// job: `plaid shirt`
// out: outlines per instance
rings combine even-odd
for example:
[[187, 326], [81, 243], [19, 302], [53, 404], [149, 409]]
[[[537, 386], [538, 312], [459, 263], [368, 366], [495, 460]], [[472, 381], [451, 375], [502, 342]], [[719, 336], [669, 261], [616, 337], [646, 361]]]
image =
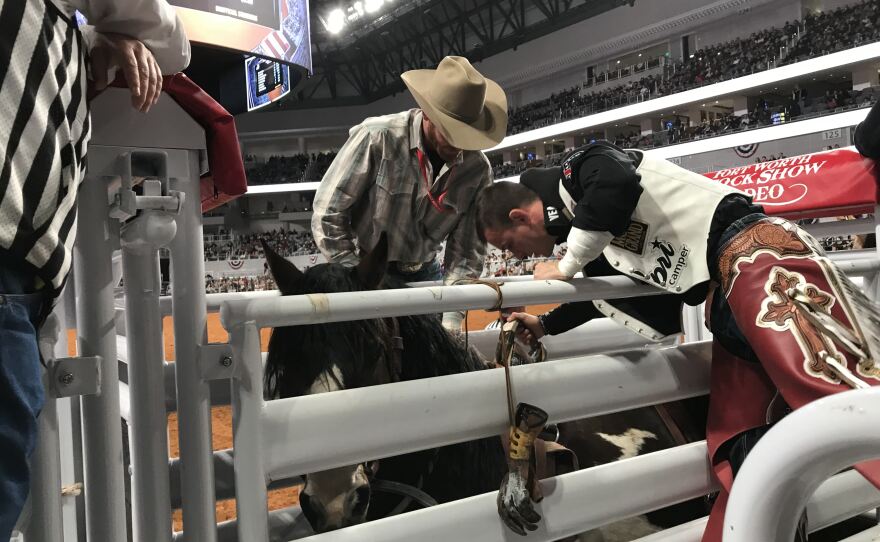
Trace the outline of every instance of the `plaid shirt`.
[[[442, 201], [443, 212], [436, 210], [427, 196], [427, 181], [421, 172], [417, 150], [425, 151], [422, 138], [422, 112], [418, 109], [369, 119], [351, 129], [349, 139], [339, 152], [322, 180], [315, 197], [312, 230], [316, 244], [329, 261], [352, 265], [357, 264], [359, 251], [368, 251], [374, 247], [383, 231], [388, 232], [388, 260], [408, 263], [431, 262], [446, 240], [444, 263], [446, 272], [444, 280], [447, 284], [464, 277], [475, 278], [481, 276], [486, 248], [477, 235], [474, 202], [477, 192], [492, 183], [491, 168], [485, 155], [478, 151], [463, 151], [454, 163], [444, 165], [430, 189], [433, 195], [446, 194]], [[434, 177], [430, 160], [424, 158], [429, 180]]]

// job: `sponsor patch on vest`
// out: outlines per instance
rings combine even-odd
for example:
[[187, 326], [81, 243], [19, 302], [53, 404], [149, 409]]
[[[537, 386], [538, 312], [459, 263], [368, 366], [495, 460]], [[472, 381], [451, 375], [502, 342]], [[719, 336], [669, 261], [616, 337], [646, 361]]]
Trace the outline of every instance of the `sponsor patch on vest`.
[[656, 266], [647, 274], [634, 269], [633, 273], [643, 278], [644, 280], [653, 282], [662, 287], [673, 286], [678, 283], [684, 270], [688, 265], [688, 256], [692, 250], [683, 244], [677, 251], [673, 244], [666, 241], [655, 238], [651, 245], [652, 252], [660, 253], [656, 259]]
[[556, 220], [559, 216], [559, 212], [556, 208], [552, 206], [548, 206], [546, 209], [547, 215], [549, 221], [552, 221]]
[[584, 154], [585, 150], [580, 150], [575, 152], [566, 159], [563, 164], [563, 175], [566, 180], [571, 181], [573, 172], [573, 162], [578, 158]]
[[643, 254], [647, 235], [648, 228], [647, 224], [635, 221], [631, 221], [625, 233], [613, 239], [610, 244], [616, 247], [638, 254]]

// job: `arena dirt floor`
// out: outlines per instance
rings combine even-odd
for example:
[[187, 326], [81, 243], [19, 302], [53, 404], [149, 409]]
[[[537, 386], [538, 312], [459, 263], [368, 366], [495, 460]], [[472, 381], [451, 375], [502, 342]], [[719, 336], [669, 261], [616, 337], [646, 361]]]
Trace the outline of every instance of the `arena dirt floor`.
[[[213, 407], [212, 413], [213, 450], [220, 450], [232, 447], [232, 419], [230, 407]], [[270, 492], [269, 497], [269, 506], [271, 510], [297, 505], [299, 486]], [[498, 317], [498, 312], [472, 311], [468, 314], [467, 329], [472, 330], [480, 330]], [[208, 314], [208, 340], [213, 343], [227, 342], [227, 335], [220, 323], [218, 314]], [[170, 316], [163, 321], [166, 360], [173, 361], [174, 352], [173, 328]], [[169, 440], [171, 457], [178, 457], [178, 430], [176, 412], [169, 415]], [[216, 515], [218, 522], [235, 518], [235, 500], [217, 502]], [[183, 530], [182, 514], [179, 509], [174, 511], [173, 520], [173, 527], [175, 531]], [[529, 313], [538, 314], [552, 308], [552, 305], [542, 305], [528, 308]], [[265, 328], [261, 334], [263, 351], [267, 349], [271, 330]], [[72, 329], [69, 333], [69, 345], [75, 345], [75, 333]], [[71, 355], [76, 355], [72, 350]]]

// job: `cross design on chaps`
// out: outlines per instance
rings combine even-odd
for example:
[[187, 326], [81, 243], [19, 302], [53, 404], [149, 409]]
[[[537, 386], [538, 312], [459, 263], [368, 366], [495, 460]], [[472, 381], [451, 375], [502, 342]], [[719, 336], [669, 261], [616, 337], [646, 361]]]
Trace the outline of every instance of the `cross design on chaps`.
[[[832, 345], [825, 342], [820, 334], [796, 307], [787, 292], [791, 289], [806, 282], [800, 274], [774, 267], [765, 290], [769, 295], [764, 302], [764, 306], [758, 317], [758, 325], [782, 332], [787, 331], [793, 333], [805, 357], [804, 367], [808, 374], [835, 384], [842, 382], [837, 374], [824, 360], [820, 354], [825, 353], [836, 358], [843, 366], [847, 364], [845, 357]], [[834, 302], [834, 298], [814, 285], [808, 283], [803, 290], [812, 301], [829, 313]]]

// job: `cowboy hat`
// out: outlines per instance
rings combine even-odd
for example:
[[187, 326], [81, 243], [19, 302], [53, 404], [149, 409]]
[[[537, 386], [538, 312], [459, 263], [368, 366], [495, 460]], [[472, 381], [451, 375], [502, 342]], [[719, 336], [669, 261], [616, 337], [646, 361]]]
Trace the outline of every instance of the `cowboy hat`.
[[406, 71], [401, 77], [422, 110], [433, 124], [437, 125], [450, 144], [462, 150], [484, 150], [497, 145], [505, 137], [507, 126], [507, 101], [505, 93], [498, 84], [482, 76], [465, 57], [447, 56], [441, 61], [436, 70], [427, 69]]

